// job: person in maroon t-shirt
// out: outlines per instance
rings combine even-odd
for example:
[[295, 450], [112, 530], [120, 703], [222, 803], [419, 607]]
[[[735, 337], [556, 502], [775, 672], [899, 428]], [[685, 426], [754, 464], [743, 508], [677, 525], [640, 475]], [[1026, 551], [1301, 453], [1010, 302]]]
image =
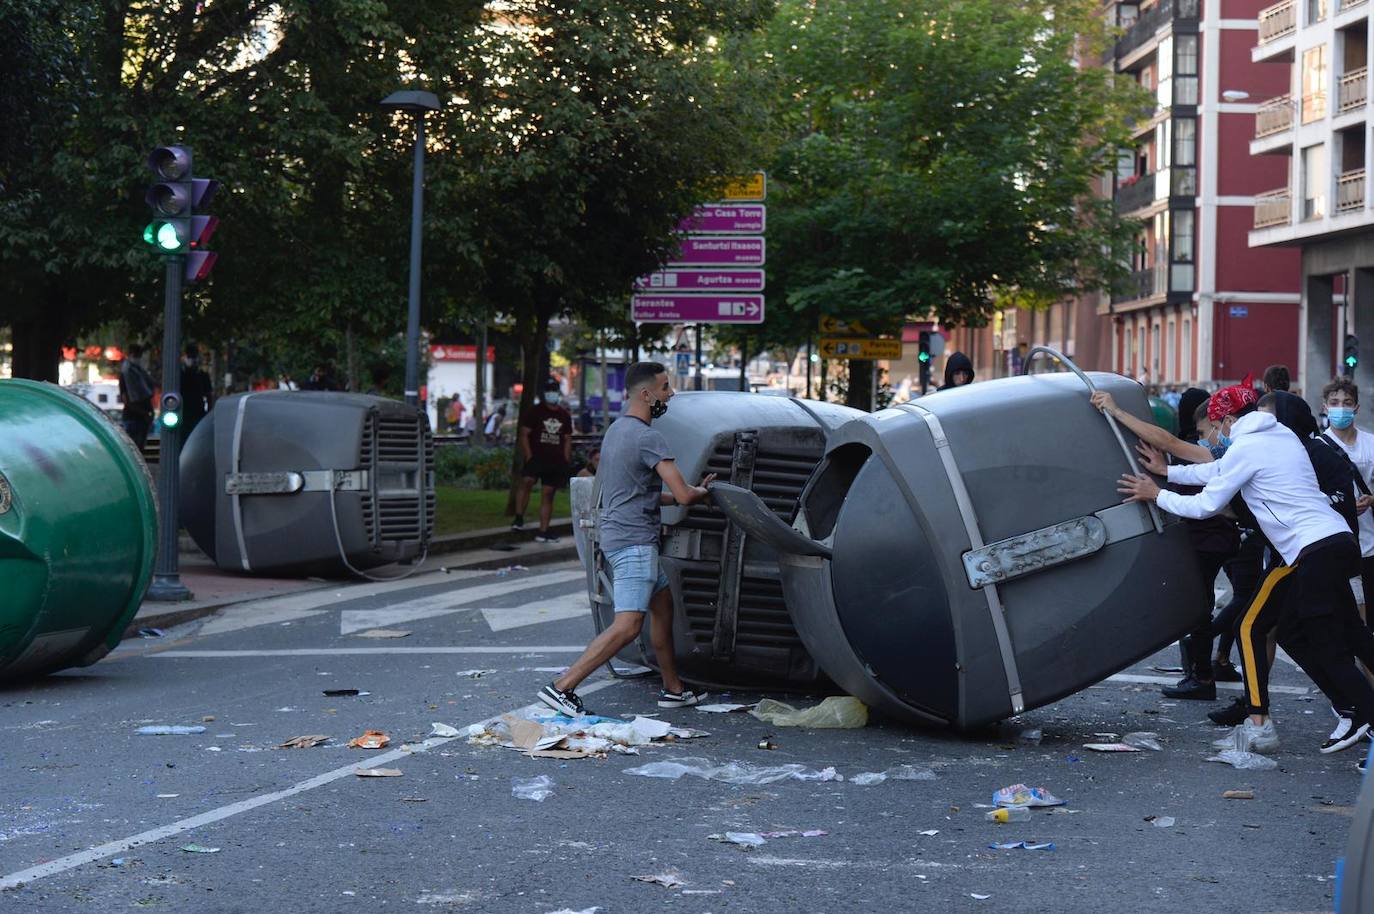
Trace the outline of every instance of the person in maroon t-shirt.
[[555, 543], [559, 538], [549, 531], [557, 489], [566, 484], [571, 474], [572, 423], [570, 413], [560, 405], [561, 393], [557, 381], [550, 379], [545, 383], [541, 402], [529, 409], [519, 422], [518, 442], [523, 460], [522, 477], [516, 500], [516, 514], [511, 529], [523, 530], [524, 516], [536, 478], [542, 483], [539, 531], [535, 538], [536, 542]]

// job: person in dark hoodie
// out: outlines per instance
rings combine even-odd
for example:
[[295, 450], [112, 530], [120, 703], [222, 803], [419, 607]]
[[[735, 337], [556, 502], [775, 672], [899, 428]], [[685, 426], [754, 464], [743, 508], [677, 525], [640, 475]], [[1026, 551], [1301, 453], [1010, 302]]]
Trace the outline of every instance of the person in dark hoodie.
[[974, 369], [970, 359], [963, 352], [955, 351], [946, 360], [944, 376], [944, 384], [938, 389], [941, 391], [967, 385], [973, 382], [975, 375]]

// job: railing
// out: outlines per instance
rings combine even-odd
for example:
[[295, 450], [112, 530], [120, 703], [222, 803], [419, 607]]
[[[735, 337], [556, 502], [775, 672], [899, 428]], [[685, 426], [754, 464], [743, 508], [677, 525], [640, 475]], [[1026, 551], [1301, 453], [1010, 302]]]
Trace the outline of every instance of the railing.
[[1364, 206], [1365, 192], [1365, 169], [1359, 169], [1343, 173], [1338, 177], [1336, 199], [1336, 212], [1348, 212], [1362, 210]]
[[1282, 1], [1264, 9], [1259, 14], [1258, 44], [1262, 45], [1294, 32], [1296, 28], [1296, 11], [1294, 0], [1282, 0]]
[[1159, 263], [1145, 269], [1133, 271], [1130, 276], [1123, 284], [1115, 298], [1118, 301], [1130, 301], [1147, 299], [1157, 295], [1164, 295], [1168, 290], [1168, 263]]
[[1156, 176], [1154, 172], [1146, 175], [1140, 176], [1130, 183], [1123, 183], [1117, 186], [1115, 199], [1118, 212], [1125, 213], [1132, 212], [1149, 206], [1155, 199]]
[[1366, 105], [1368, 88], [1367, 67], [1362, 67], [1341, 76], [1338, 91], [1338, 111], [1345, 112]]
[[1259, 229], [1279, 225], [1285, 225], [1291, 222], [1291, 196], [1287, 188], [1256, 196], [1253, 225], [1255, 229]]
[[1291, 95], [1286, 94], [1274, 98], [1262, 104], [1256, 112], [1255, 138], [1258, 139], [1291, 129], [1295, 119], [1295, 107]]
[[1339, 6], [1339, 10], [1343, 12], [1361, 5], [1368, 1], [1366, 0], [1340, 0]]
[[1117, 56], [1124, 56], [1152, 39], [1162, 26], [1173, 19], [1174, 0], [1161, 0], [1153, 6], [1142, 11], [1116, 42], [1115, 51]]

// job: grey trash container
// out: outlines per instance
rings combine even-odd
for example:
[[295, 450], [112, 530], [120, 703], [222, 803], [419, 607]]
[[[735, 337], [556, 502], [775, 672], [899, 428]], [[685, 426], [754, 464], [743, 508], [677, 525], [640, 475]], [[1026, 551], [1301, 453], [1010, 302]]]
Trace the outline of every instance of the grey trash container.
[[284, 575], [339, 574], [417, 558], [432, 538], [435, 501], [432, 438], [425, 414], [401, 402], [374, 396], [333, 392], [271, 391], [222, 397], [190, 437], [181, 456], [182, 522], [199, 547], [224, 570]]
[[[732, 517], [783, 552], [781, 568], [786, 601], [799, 637], [831, 680], [869, 705], [909, 722], [969, 729], [1049, 703], [1099, 681], [1175, 640], [1193, 626], [1210, 603], [1183, 523], [1138, 504], [1122, 505], [1115, 481], [1132, 465], [1108, 423], [1090, 404], [1087, 386], [1073, 374], [1047, 374], [990, 381], [950, 390], [852, 421], [833, 434], [824, 460], [807, 484], [794, 526], [781, 524], [748, 493], [722, 485], [715, 498]], [[1151, 418], [1142, 387], [1118, 375], [1093, 374], [1091, 380], [1139, 418]]]

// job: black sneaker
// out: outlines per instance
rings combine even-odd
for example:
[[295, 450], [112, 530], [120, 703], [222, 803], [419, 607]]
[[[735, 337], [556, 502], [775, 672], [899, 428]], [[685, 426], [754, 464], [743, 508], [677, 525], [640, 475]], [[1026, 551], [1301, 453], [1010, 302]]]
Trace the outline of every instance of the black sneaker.
[[1216, 700], [1216, 686], [1214, 682], [1202, 682], [1191, 676], [1187, 676], [1172, 687], [1163, 688], [1160, 693], [1167, 698], [1181, 700], [1203, 700], [1212, 701]]
[[558, 536], [548, 531], [540, 531], [534, 538], [535, 543], [558, 543], [560, 540]]
[[695, 706], [703, 699], [707, 697], [706, 692], [699, 695], [690, 690], [685, 689], [680, 692], [675, 693], [662, 689], [659, 694], [657, 703], [659, 708], [674, 708]]
[[1346, 749], [1364, 739], [1369, 732], [1370, 728], [1369, 724], [1361, 724], [1357, 725], [1349, 718], [1341, 718], [1330, 736], [1320, 748], [1321, 754], [1329, 754]]
[[1237, 697], [1231, 704], [1223, 708], [1210, 711], [1207, 716], [1215, 723], [1222, 726], [1235, 726], [1239, 724], [1248, 716], [1245, 700]]
[[520, 531], [524, 529], [524, 521], [522, 515], [516, 515], [513, 520], [510, 528], [514, 531]]
[[587, 713], [580, 698], [571, 690], [560, 690], [551, 683], [542, 688], [537, 695], [538, 699], [543, 703], [554, 710], [571, 717], [576, 717]]
[[1220, 659], [1212, 662], [1213, 678], [1215, 682], [1241, 682], [1243, 678], [1238, 669], [1231, 663], [1229, 659]]

